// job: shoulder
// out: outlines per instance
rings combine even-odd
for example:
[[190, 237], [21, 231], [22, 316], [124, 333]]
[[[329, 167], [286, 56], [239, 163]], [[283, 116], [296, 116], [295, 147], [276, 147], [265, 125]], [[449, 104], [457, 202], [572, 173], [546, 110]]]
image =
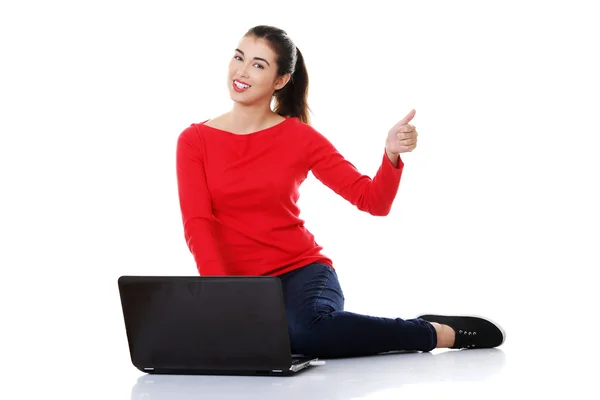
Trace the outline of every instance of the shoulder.
[[203, 122], [196, 122], [192, 123], [180, 132], [177, 138], [177, 145], [178, 151], [182, 152], [186, 152], [201, 153], [205, 145], [205, 141], [206, 129], [203, 125], [205, 121]]
[[322, 135], [319, 133], [315, 127], [302, 121], [297, 117], [290, 117], [287, 122], [289, 124], [288, 127], [290, 130], [298, 134], [298, 138], [304, 140], [317, 138]]
[[313, 146], [314, 138], [316, 131], [312, 126], [302, 121], [297, 117], [288, 117], [288, 119], [284, 122], [281, 130], [279, 130], [283, 135], [281, 136], [283, 145], [292, 147], [299, 151], [303, 152]]
[[196, 123], [192, 123], [187, 127], [180, 132], [178, 136], [178, 141], [180, 142], [184, 141], [189, 142], [194, 142], [199, 140], [200, 138], [200, 124]]
[[204, 135], [206, 131], [205, 127], [208, 126], [207, 122], [212, 120], [207, 119], [200, 122], [194, 122], [181, 131], [178, 138], [181, 140], [189, 140], [196, 141], [201, 139]]
[[306, 123], [302, 121], [296, 117], [294, 117], [294, 121], [292, 121], [293, 130], [297, 133], [297, 137], [302, 143], [306, 148], [312, 149], [330, 145], [329, 139], [316, 128], [312, 125]]

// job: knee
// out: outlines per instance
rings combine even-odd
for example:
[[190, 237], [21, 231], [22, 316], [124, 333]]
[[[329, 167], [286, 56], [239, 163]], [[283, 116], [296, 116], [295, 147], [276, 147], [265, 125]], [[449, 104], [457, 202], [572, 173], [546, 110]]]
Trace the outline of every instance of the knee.
[[323, 348], [322, 331], [327, 322], [330, 317], [328, 314], [315, 314], [313, 317], [300, 323], [297, 323], [290, 327], [290, 342], [293, 352], [303, 354], [309, 356], [319, 356], [325, 349]]

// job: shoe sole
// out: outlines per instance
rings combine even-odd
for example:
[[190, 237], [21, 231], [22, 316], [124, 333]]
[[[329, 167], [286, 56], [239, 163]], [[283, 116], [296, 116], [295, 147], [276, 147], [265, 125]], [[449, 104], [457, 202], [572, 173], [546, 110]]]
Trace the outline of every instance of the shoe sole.
[[[502, 342], [497, 346], [495, 347], [501, 346], [506, 340], [506, 333], [502, 327], [497, 323], [489, 318], [482, 316], [473, 314], [467, 315], [445, 315], [426, 313], [422, 313], [418, 315], [423, 315], [423, 316], [428, 315], [436, 317], [446, 318], [451, 317], [455, 317], [459, 318], [464, 317], [468, 317], [477, 318], [489, 321], [491, 323], [502, 333]], [[418, 316], [414, 318], [416, 319], [419, 318]]]

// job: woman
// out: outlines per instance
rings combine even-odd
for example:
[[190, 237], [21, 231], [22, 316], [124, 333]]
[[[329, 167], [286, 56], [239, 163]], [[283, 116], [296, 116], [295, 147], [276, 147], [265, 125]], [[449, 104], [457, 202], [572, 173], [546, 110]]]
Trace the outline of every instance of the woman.
[[[248, 31], [240, 41], [230, 61], [227, 79], [230, 95], [234, 102], [232, 110], [211, 120], [192, 124], [180, 134], [177, 144], [177, 170], [178, 188], [185, 238], [201, 275], [265, 275], [281, 277], [292, 349], [296, 353], [327, 358], [368, 355], [397, 350], [414, 350], [429, 351], [435, 348], [477, 348], [498, 346], [504, 342], [504, 332], [497, 324], [481, 318], [426, 315], [416, 319], [391, 319], [355, 314], [343, 310], [344, 298], [332, 260], [320, 253], [322, 249], [300, 219], [297, 204], [299, 187], [311, 170], [315, 177], [359, 209], [377, 216], [388, 215], [398, 189], [403, 166], [400, 154], [415, 149], [418, 131], [409, 123], [415, 115], [414, 109], [388, 131], [380, 168], [373, 179], [358, 172], [327, 139], [310, 125], [307, 102], [308, 76], [302, 55], [285, 31], [269, 26], [256, 26]], [[273, 97], [277, 105], [271, 110]]]

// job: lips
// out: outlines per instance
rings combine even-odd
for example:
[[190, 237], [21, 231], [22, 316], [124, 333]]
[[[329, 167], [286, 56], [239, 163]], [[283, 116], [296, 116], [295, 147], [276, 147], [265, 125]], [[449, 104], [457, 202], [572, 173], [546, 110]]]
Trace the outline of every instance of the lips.
[[[246, 83], [245, 82], [234, 79], [232, 85], [235, 91], [238, 92], [243, 92], [247, 90], [247, 89], [251, 86]], [[239, 84], [247, 85], [247, 87], [245, 87], [241, 88], [236, 85], [236, 83], [241, 83]]]
[[234, 82], [237, 82], [244, 85], [249, 86], [251, 86], [245, 82], [235, 79], [234, 78]]

